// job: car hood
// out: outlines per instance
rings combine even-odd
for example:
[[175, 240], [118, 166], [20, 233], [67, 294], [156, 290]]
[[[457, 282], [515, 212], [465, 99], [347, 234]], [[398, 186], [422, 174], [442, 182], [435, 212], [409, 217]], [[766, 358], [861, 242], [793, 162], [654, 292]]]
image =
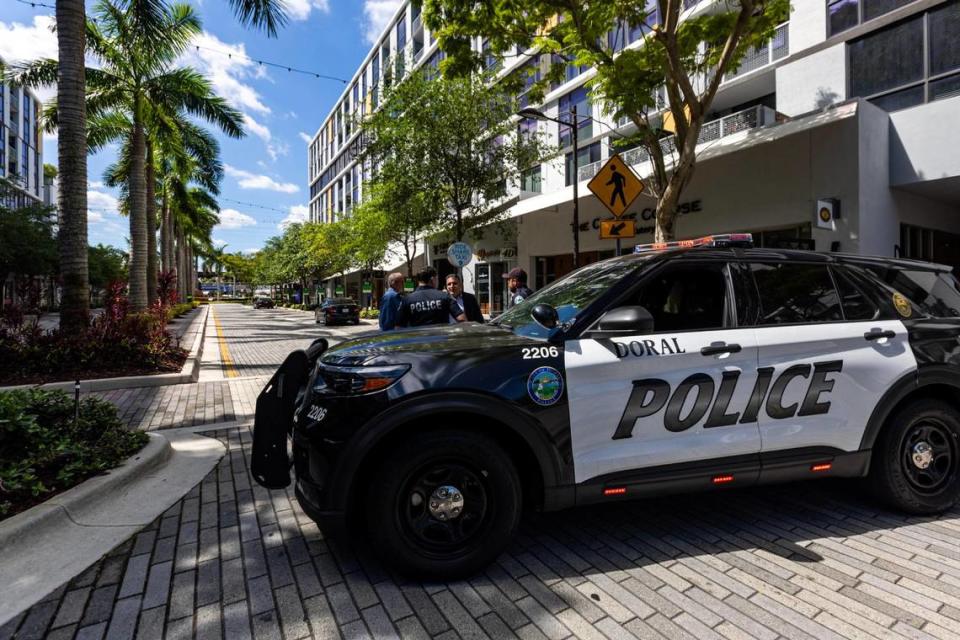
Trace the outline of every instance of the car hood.
[[391, 362], [394, 355], [409, 354], [435, 355], [459, 352], [473, 352], [520, 345], [541, 344], [541, 342], [515, 334], [511, 331], [494, 325], [467, 322], [457, 324], [437, 325], [368, 334], [341, 343], [329, 349], [321, 358], [325, 364], [366, 364]]

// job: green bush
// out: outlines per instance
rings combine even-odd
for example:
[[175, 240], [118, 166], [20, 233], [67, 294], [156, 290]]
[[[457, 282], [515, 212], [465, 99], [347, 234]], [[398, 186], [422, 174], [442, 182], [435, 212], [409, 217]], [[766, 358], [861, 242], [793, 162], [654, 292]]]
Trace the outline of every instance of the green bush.
[[361, 310], [360, 313], [360, 318], [371, 319], [377, 319], [379, 316], [379, 310], [376, 308], [369, 307]]
[[144, 446], [149, 438], [145, 432], [127, 430], [118, 418], [115, 405], [98, 398], [90, 397], [81, 400], [78, 420], [74, 423], [74, 403], [72, 397], [63, 392], [33, 389], [0, 392], [0, 520], [38, 503], [91, 477], [117, 466]]

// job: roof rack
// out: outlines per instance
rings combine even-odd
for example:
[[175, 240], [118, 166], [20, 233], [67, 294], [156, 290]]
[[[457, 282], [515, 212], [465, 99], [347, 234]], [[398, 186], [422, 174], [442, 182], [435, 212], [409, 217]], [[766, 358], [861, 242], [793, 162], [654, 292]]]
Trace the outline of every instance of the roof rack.
[[694, 239], [636, 245], [633, 253], [642, 253], [652, 251], [659, 251], [674, 248], [690, 248], [706, 246], [715, 247], [732, 247], [753, 248], [753, 242], [752, 233], [735, 233], [712, 235]]

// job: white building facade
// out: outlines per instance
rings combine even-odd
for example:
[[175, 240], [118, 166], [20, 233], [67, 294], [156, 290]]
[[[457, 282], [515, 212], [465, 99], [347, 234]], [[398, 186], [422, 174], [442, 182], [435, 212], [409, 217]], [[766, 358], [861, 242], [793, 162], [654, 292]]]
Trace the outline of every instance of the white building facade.
[[[3, 206], [14, 208], [34, 204], [42, 204], [44, 181], [43, 177], [42, 134], [40, 123], [42, 104], [31, 90], [6, 83], [0, 83], [0, 134], [2, 138], [0, 145], [0, 179], [6, 180], [14, 188], [8, 193], [3, 195]], [[4, 60], [0, 59], [0, 69], [5, 65]]]
[[[750, 230], [760, 245], [920, 258], [960, 267], [960, 0], [794, 0], [792, 13], [766, 46], [749, 54], [738, 70], [724, 79], [702, 133], [695, 176], [681, 198], [677, 238]], [[615, 241], [599, 239], [599, 220], [611, 217], [585, 186], [613, 152], [612, 140], [632, 127], [612, 121], [590, 98], [585, 83], [594, 71], [570, 65], [563, 83], [550, 89], [540, 104], [530, 104], [552, 117], [565, 118], [574, 104], [579, 114], [593, 117], [579, 125], [579, 157], [575, 171], [569, 131], [552, 122], [519, 121], [518, 127], [536, 127], [562, 149], [558, 158], [528, 171], [512, 196], [507, 223], [469, 239], [475, 256], [464, 272], [465, 289], [476, 293], [486, 314], [500, 312], [504, 298], [502, 274], [519, 265], [527, 271], [534, 290], [571, 271], [573, 243], [573, 179], [579, 180], [580, 264], [614, 255]], [[348, 213], [361, 196], [365, 170], [354, 161], [359, 137], [349, 115], [376, 109], [385, 58], [395, 65], [400, 50], [406, 67], [438, 64], [443, 55], [422, 23], [418, 8], [407, 2], [398, 11], [309, 146], [310, 219], [328, 222]], [[653, 198], [640, 196], [627, 211], [637, 219], [637, 243], [652, 241]], [[426, 244], [423, 258], [443, 274], [454, 270], [443, 257], [448, 240], [439, 238]], [[641, 46], [641, 31], [624, 25], [609, 35], [613, 48]], [[540, 57], [529, 52], [497, 61], [505, 74], [525, 64], [541, 69]], [[619, 152], [642, 178], [651, 173], [644, 150], [637, 148]], [[711, 11], [717, 0], [687, 0], [687, 12]], [[356, 291], [380, 274], [358, 274]], [[833, 209], [834, 217], [825, 223], [818, 214], [825, 205]], [[353, 293], [347, 277], [345, 293]]]

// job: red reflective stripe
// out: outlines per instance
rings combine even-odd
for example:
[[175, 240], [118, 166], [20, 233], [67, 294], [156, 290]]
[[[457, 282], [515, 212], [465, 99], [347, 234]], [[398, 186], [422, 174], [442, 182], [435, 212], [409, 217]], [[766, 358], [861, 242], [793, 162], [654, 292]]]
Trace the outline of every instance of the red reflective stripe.
[[735, 479], [733, 475], [722, 475], [718, 476], [714, 476], [712, 480], [713, 484], [722, 484], [731, 482]]
[[607, 496], [618, 495], [622, 495], [626, 493], [626, 487], [612, 487], [603, 489], [603, 495]]

